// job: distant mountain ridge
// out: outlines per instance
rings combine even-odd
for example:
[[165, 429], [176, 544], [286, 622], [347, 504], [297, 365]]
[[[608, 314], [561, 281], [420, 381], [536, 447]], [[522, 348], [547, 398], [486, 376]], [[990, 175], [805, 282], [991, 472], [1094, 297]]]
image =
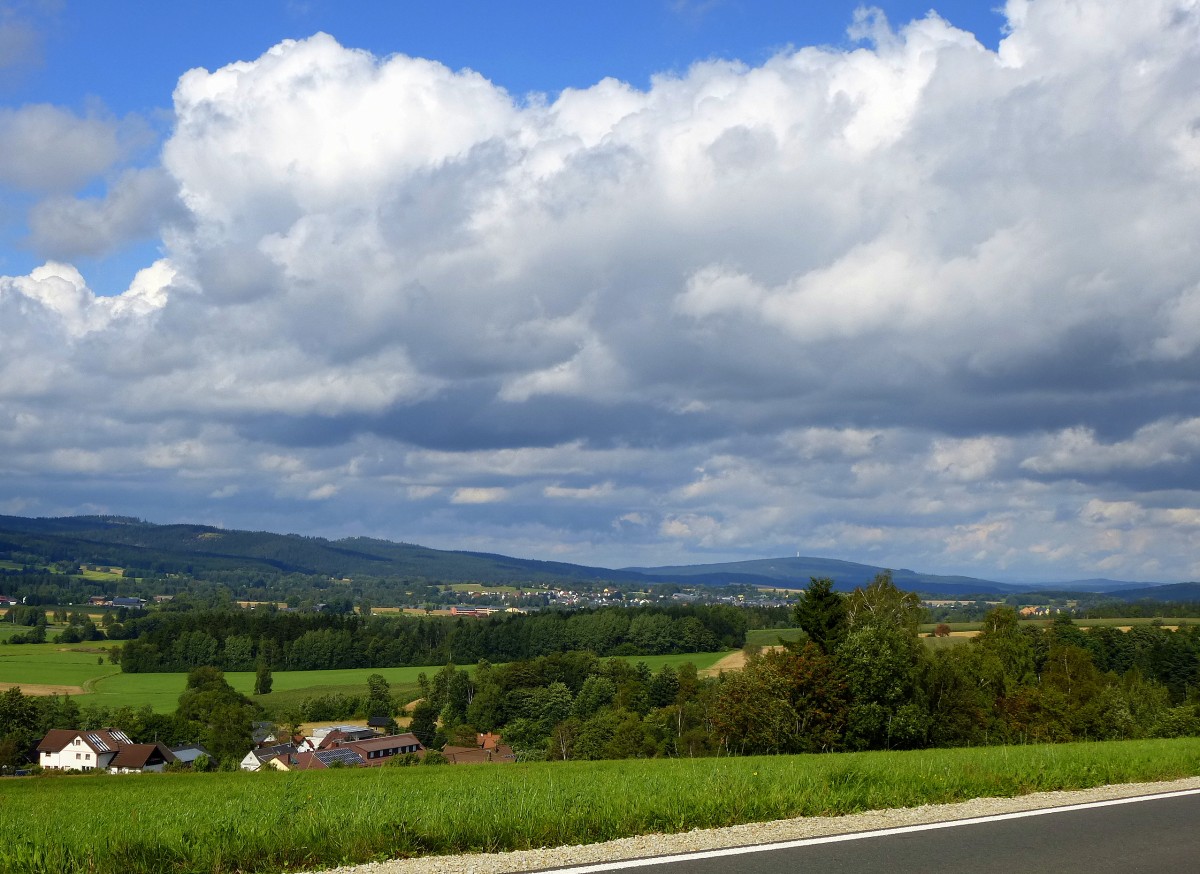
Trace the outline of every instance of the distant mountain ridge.
[[[335, 539], [239, 530], [187, 524], [160, 525], [122, 516], [85, 516], [38, 518], [0, 516], [0, 554], [37, 554], [53, 561], [69, 558], [80, 562], [169, 571], [200, 569], [268, 568], [279, 572], [326, 575], [337, 578], [358, 574], [379, 577], [398, 576], [450, 582], [534, 583], [615, 582], [648, 585], [667, 583], [716, 586], [734, 584], [800, 589], [813, 577], [831, 577], [842, 592], [865, 584], [885, 568], [842, 560], [802, 556], [681, 566], [605, 568], [479, 552], [444, 550], [365, 537]], [[892, 570], [893, 580], [903, 589], [942, 598], [1001, 597], [1022, 593], [1097, 592], [1128, 600], [1200, 600], [1200, 583], [1164, 584], [1095, 580], [1019, 585], [969, 577], [926, 574], [907, 569]]]
[[[833, 578], [836, 590], [849, 591], [868, 583], [885, 568], [841, 560], [799, 556], [793, 558], [763, 559], [702, 565], [626, 568], [626, 570], [657, 578], [686, 579], [691, 582], [714, 584], [738, 583], [795, 588], [805, 587], [813, 576]], [[893, 581], [901, 588], [953, 597], [965, 595], [1006, 595], [1021, 592], [1023, 588], [998, 582], [962, 576], [943, 576], [919, 573], [908, 569], [892, 570]]]

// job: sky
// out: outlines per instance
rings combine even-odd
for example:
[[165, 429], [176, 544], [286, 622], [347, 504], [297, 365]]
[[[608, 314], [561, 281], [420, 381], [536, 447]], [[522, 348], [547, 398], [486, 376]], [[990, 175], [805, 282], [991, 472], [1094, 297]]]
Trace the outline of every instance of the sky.
[[111, 2], [0, 0], [0, 513], [39, 516], [96, 513], [333, 537], [357, 535], [614, 567], [705, 562], [799, 554], [1003, 580], [1200, 579], [1200, 1], [1011, 0], [1007, 3], [789, 3], [764, 0], [646, 0], [577, 6], [545, 3]]

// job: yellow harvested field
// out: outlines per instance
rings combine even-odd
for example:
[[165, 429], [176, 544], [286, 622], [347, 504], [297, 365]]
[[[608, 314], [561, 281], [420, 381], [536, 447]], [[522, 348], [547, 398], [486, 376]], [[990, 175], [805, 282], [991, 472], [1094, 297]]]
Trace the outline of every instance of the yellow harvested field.
[[68, 695], [81, 695], [88, 692], [81, 686], [43, 684], [0, 682], [0, 691], [6, 691], [13, 688], [19, 688], [24, 695], [33, 696]]
[[734, 671], [743, 669], [747, 660], [744, 651], [738, 650], [727, 655], [711, 666], [698, 672], [702, 676], [716, 676], [725, 671]]
[[[730, 672], [740, 670], [745, 667], [747, 659], [745, 650], [738, 650], [730, 653], [709, 667], [698, 671], [698, 676], [717, 676], [723, 672]], [[782, 645], [762, 647], [762, 651], [783, 649]]]

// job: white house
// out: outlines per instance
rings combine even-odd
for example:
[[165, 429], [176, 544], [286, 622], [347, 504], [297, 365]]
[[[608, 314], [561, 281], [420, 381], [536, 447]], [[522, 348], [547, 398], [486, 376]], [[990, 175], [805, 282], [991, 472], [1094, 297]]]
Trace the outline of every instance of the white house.
[[270, 746], [258, 747], [250, 751], [240, 762], [240, 769], [250, 771], [257, 771], [270, 759], [283, 755], [293, 754], [297, 752], [297, 745], [284, 743]]
[[124, 732], [117, 729], [108, 728], [93, 730], [51, 729], [37, 747], [38, 763], [45, 769], [69, 770], [74, 769], [85, 771], [108, 768], [122, 746], [133, 744], [131, 740]]

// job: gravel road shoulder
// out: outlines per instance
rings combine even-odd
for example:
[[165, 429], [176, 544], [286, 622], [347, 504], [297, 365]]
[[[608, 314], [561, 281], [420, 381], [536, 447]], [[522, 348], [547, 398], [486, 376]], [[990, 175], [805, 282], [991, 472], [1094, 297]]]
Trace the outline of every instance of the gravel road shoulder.
[[587, 864], [800, 839], [992, 815], [1180, 790], [1200, 788], [1200, 776], [1167, 782], [1113, 785], [1084, 790], [1035, 793], [1012, 798], [981, 798], [959, 803], [873, 811], [837, 817], [806, 817], [665, 835], [654, 834], [592, 844], [488, 854], [437, 856], [372, 863], [335, 869], [322, 874], [496, 874], [532, 871], [562, 866]]

